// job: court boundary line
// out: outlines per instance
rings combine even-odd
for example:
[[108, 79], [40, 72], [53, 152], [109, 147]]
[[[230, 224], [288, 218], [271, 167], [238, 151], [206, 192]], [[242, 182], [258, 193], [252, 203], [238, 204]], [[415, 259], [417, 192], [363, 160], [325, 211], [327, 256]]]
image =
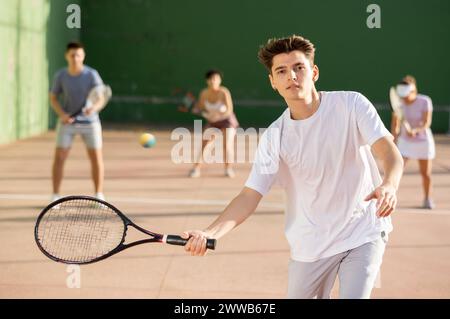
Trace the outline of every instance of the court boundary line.
[[[176, 205], [190, 206], [194, 205], [205, 206], [217, 206], [224, 207], [228, 205], [231, 200], [213, 200], [183, 199], [153, 198], [131, 197], [122, 197], [108, 196], [107, 201], [114, 203], [134, 203], [145, 204]], [[442, 209], [426, 210], [419, 207], [415, 208], [408, 207], [400, 207], [395, 213], [434, 215], [450, 216], [450, 209]], [[0, 200], [43, 200], [49, 203], [49, 195], [27, 194], [10, 194], [0, 193]], [[262, 202], [258, 207], [258, 209], [268, 209], [268, 208], [285, 210], [285, 205], [281, 203], [270, 202]]]
[[[190, 206], [194, 205], [207, 206], [227, 206], [231, 200], [212, 200], [204, 199], [206, 200], [190, 199], [179, 199], [159, 198], [157, 199], [153, 198], [131, 197], [124, 197], [108, 196], [106, 201], [113, 203], [117, 202], [128, 203], [156, 204], [160, 204], [164, 205], [166, 204], [183, 205]], [[49, 201], [50, 195], [26, 194], [10, 194], [0, 193], [0, 200], [42, 200]], [[269, 202], [267, 203], [261, 203], [260, 208], [269, 208], [284, 209], [284, 205], [279, 203]]]

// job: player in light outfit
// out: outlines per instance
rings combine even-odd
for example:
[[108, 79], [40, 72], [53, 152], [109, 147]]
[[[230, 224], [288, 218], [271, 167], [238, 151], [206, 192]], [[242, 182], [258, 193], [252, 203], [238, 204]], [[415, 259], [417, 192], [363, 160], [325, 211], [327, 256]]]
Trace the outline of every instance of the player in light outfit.
[[433, 209], [435, 205], [431, 197], [432, 187], [431, 177], [432, 167], [432, 161], [435, 157], [435, 145], [433, 135], [430, 128], [432, 119], [432, 114], [433, 108], [431, 98], [425, 95], [418, 94], [417, 86], [415, 78], [411, 76], [406, 76], [397, 86], [397, 91], [402, 99], [403, 104], [401, 106], [403, 116], [406, 122], [409, 123], [410, 129], [401, 124], [399, 120], [394, 114], [392, 122], [391, 131], [396, 139], [398, 147], [404, 159], [405, 165], [408, 159], [418, 160], [420, 172], [422, 177], [424, 195], [423, 208]]
[[[394, 211], [397, 201], [396, 192], [402, 175], [403, 161], [390, 133], [384, 126], [372, 104], [361, 93], [345, 91], [331, 92], [316, 91], [315, 84], [319, 77], [319, 68], [314, 63], [315, 48], [309, 40], [296, 35], [281, 39], [271, 39], [259, 51], [259, 59], [268, 69], [271, 86], [284, 98], [288, 107], [278, 119], [274, 121], [260, 139], [255, 162], [244, 188], [231, 202], [214, 222], [204, 230], [191, 230], [184, 233], [185, 238], [191, 237], [184, 249], [193, 255], [203, 256], [206, 251], [206, 238], [220, 238], [241, 223], [254, 212], [261, 199], [275, 182], [285, 189], [287, 197], [285, 214], [286, 220], [285, 233], [291, 249], [291, 258], [289, 267], [288, 298], [328, 298], [337, 275], [340, 280], [340, 298], [369, 298], [381, 265], [388, 234], [392, 229], [390, 214]], [[381, 178], [372, 153], [382, 162], [385, 176]]]

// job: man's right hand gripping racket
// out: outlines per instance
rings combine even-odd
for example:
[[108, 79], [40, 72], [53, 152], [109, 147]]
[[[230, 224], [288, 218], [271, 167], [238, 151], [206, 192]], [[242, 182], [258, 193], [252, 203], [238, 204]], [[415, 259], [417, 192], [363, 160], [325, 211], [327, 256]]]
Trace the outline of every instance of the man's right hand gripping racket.
[[[34, 233], [36, 242], [40, 250], [49, 258], [55, 261], [68, 264], [87, 264], [97, 262], [113, 255], [123, 250], [140, 244], [156, 242], [184, 246], [188, 240], [176, 235], [159, 234], [142, 228], [135, 224], [113, 205], [104, 201], [88, 196], [68, 196], [53, 202], [42, 211], [37, 220]], [[127, 231], [130, 226], [150, 237], [148, 238], [125, 244]], [[215, 249], [217, 239], [208, 239], [206, 245], [207, 249]]]

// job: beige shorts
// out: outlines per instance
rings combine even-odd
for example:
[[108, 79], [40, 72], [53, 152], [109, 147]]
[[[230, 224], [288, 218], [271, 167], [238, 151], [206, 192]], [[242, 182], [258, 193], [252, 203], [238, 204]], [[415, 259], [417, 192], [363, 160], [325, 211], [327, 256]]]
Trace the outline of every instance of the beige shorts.
[[88, 149], [98, 149], [102, 148], [102, 130], [100, 122], [96, 122], [85, 124], [63, 124], [60, 122], [58, 122], [56, 132], [56, 141], [57, 147], [66, 149], [71, 147], [74, 137], [79, 134], [82, 138], [84, 142]]

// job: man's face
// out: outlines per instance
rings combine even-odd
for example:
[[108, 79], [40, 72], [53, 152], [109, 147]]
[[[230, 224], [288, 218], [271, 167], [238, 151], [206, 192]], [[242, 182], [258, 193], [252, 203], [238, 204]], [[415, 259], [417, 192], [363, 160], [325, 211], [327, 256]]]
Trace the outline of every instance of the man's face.
[[319, 78], [319, 71], [317, 65], [311, 66], [310, 62], [302, 51], [292, 51], [289, 53], [284, 53], [274, 56], [272, 61], [273, 63], [269, 77], [272, 87], [277, 90], [282, 97], [286, 100], [296, 100], [303, 99], [313, 91], [314, 83]]
[[84, 49], [80, 48], [76, 49], [70, 49], [70, 50], [66, 52], [65, 57], [67, 62], [70, 67], [80, 67], [82, 66], [84, 61], [85, 55]]

